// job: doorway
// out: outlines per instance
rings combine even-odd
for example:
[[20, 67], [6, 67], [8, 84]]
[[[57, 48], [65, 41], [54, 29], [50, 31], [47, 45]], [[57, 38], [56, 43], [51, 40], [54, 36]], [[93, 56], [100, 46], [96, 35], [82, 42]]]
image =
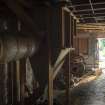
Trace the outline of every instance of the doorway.
[[97, 48], [98, 50], [98, 56], [99, 68], [103, 70], [101, 71], [105, 70], [105, 38], [98, 38]]

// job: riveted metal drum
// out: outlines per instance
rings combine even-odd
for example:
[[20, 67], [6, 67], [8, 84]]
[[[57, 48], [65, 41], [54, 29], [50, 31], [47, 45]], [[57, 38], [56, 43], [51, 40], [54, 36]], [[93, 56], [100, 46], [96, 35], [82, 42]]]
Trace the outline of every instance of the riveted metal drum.
[[33, 55], [36, 51], [38, 47], [38, 44], [36, 40], [35, 42], [35, 39], [31, 37], [27, 37], [13, 36], [7, 36], [3, 37], [0, 37], [0, 63], [4, 63], [15, 60], [20, 59], [24, 57], [27, 57]]

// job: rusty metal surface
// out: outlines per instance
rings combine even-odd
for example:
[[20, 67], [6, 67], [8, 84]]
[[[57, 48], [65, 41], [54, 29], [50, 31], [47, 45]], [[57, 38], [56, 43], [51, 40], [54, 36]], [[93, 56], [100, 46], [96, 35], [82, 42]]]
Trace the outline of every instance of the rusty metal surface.
[[38, 47], [38, 44], [36, 40], [33, 38], [29, 37], [25, 37], [15, 36], [17, 37], [11, 36], [7, 36], [5, 37], [0, 37], [0, 63], [4, 63], [15, 60], [21, 59], [21, 58], [30, 56], [34, 54], [34, 51], [35, 53]]

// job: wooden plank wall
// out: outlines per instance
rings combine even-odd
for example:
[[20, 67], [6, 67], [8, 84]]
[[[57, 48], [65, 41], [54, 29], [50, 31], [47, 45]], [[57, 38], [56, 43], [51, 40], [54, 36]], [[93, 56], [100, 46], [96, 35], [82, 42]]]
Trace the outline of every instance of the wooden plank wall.
[[79, 53], [86, 54], [88, 54], [88, 49], [89, 43], [88, 42], [88, 38], [80, 38], [79, 41]]

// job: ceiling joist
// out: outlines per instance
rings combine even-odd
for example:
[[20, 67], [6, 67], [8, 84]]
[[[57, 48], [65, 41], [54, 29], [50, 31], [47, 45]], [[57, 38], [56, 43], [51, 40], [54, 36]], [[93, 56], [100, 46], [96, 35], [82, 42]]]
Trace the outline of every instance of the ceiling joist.
[[79, 18], [81, 24], [82, 23], [96, 23], [105, 22], [105, 17], [104, 19], [105, 15], [105, 1], [101, 0], [97, 2], [98, 1], [88, 0], [83, 0], [85, 1], [77, 0], [70, 0], [70, 4], [69, 7], [75, 15]]
[[[90, 6], [90, 4], [88, 2], [87, 4], [83, 4], [75, 5], [71, 5], [68, 7], [79, 7], [86, 6]], [[105, 4], [105, 2], [95, 2], [97, 3], [92, 3], [93, 7], [95, 5], [101, 5]]]

